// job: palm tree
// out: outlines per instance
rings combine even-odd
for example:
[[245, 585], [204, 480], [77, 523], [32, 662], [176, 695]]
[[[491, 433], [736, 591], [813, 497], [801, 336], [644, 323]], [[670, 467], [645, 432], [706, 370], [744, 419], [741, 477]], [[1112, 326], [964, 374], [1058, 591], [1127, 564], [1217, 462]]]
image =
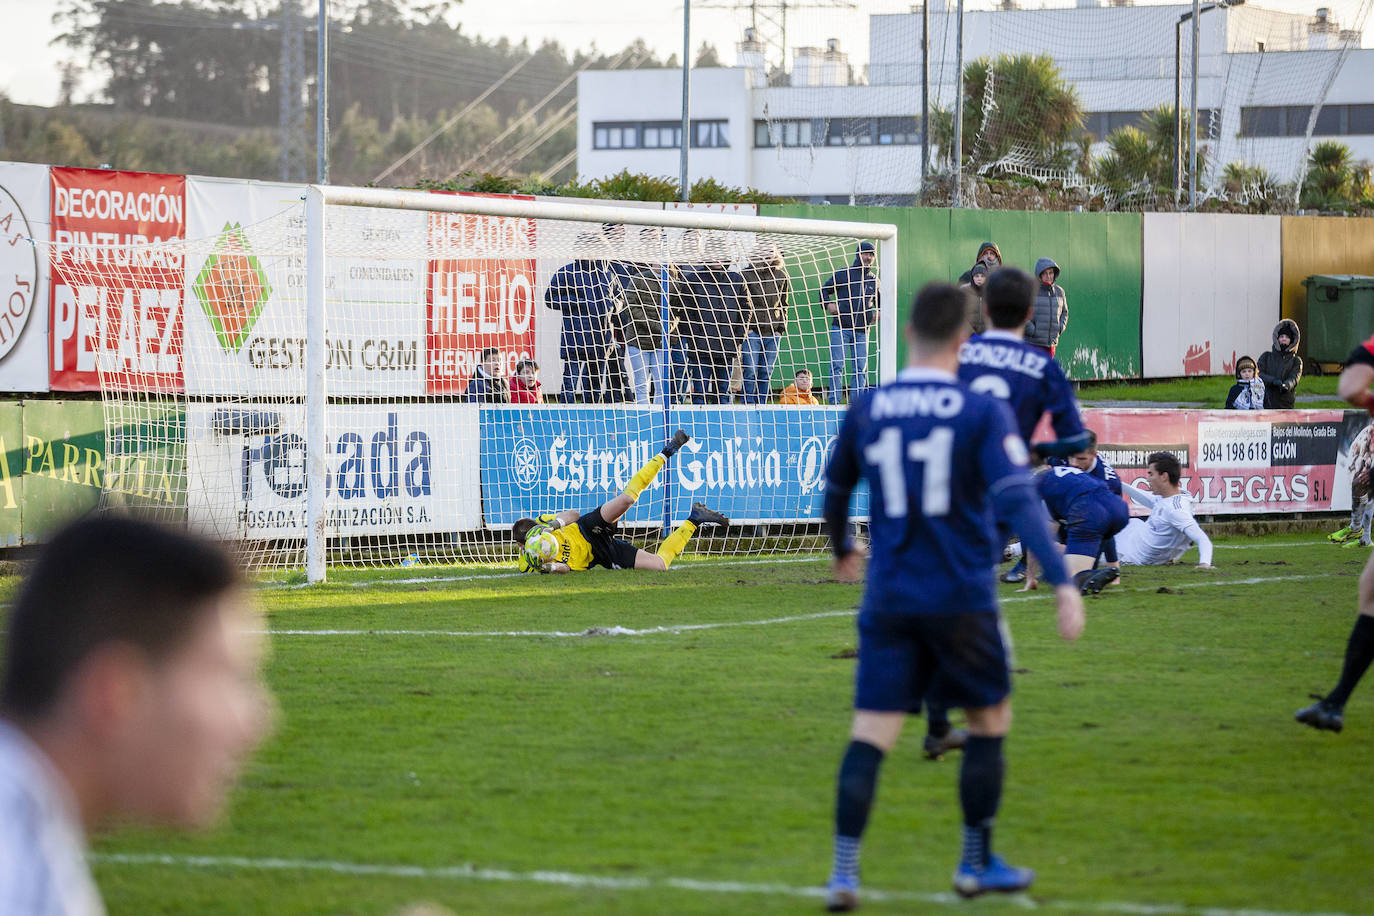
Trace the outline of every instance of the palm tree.
[[1358, 205], [1368, 205], [1374, 193], [1371, 189], [1371, 168], [1368, 162], [1356, 162], [1352, 152], [1347, 145], [1338, 141], [1322, 141], [1314, 146], [1310, 154], [1305, 175], [1301, 183], [1300, 204], [1303, 208], [1321, 210], [1349, 210]]
[[[1011, 153], [1018, 153], [1041, 165], [1063, 165], [1073, 161], [1073, 142], [1083, 123], [1080, 103], [1073, 88], [1063, 79], [1052, 56], [1023, 54], [978, 59], [965, 66], [961, 158], [972, 170], [999, 161]], [[953, 114], [946, 108], [932, 112], [932, 137], [941, 158], [950, 162], [953, 151]]]
[[[1109, 151], [1094, 161], [1090, 171], [1093, 180], [1115, 190], [1122, 190], [1131, 185], [1146, 185], [1158, 189], [1172, 188], [1174, 180], [1174, 159], [1176, 152], [1175, 116], [1173, 105], [1162, 104], [1141, 114], [1142, 127], [1125, 127], [1112, 132], [1106, 139]], [[1199, 174], [1205, 169], [1208, 157], [1206, 145], [1197, 148]], [[1188, 162], [1181, 162], [1183, 184], [1188, 184]], [[1188, 113], [1183, 113], [1182, 122], [1185, 137], [1189, 128], [1190, 118]]]

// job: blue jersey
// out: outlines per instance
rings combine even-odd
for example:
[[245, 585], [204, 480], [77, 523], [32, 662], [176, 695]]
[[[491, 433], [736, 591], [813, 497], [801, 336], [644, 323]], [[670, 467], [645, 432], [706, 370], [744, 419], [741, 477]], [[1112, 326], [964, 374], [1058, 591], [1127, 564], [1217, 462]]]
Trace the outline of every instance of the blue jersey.
[[975, 391], [992, 395], [1008, 402], [1023, 440], [1028, 443], [1044, 413], [1049, 410], [1057, 437], [1064, 440], [1084, 433], [1074, 390], [1058, 363], [1042, 350], [1005, 331], [990, 330], [969, 340], [960, 350], [958, 378]]
[[827, 471], [827, 503], [842, 501], [844, 506], [860, 478], [866, 481], [870, 490], [870, 559], [863, 609], [913, 613], [983, 612], [996, 610], [995, 566], [1003, 544], [993, 522], [992, 502], [1000, 492], [1020, 485], [1033, 500], [1024, 443], [1017, 434], [1005, 404], [987, 395], [974, 392], [947, 373], [928, 369], [906, 369], [894, 381], [856, 396], [845, 416]]
[[1058, 521], [1070, 518], [1072, 504], [1079, 499], [1085, 499], [1105, 504], [1121, 501], [1120, 497], [1113, 495], [1105, 483], [1089, 473], [1072, 466], [1056, 465], [1035, 476], [1037, 488], [1051, 516]]
[[[1103, 482], [1116, 497], [1123, 497], [1122, 484], [1118, 475], [1113, 466], [1097, 455], [1093, 465], [1086, 473]], [[1069, 466], [1068, 460], [1061, 458], [1050, 458], [1047, 463], [1052, 467]]]

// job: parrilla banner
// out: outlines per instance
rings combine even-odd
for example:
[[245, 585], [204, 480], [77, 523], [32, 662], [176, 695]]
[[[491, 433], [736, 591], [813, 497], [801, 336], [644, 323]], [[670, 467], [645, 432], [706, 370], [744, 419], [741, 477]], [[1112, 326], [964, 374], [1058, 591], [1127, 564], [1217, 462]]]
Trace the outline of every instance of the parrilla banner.
[[[700, 500], [740, 524], [814, 522], [821, 520], [825, 466], [843, 415], [843, 408], [821, 407], [681, 407], [671, 410], [666, 421], [661, 408], [491, 407], [481, 409], [481, 462], [483, 514], [486, 526], [499, 528], [541, 513], [592, 509], [619, 493], [637, 470], [659, 452], [673, 429], [684, 428], [693, 436], [660, 473], [623, 520], [622, 525], [646, 527], [663, 523], [666, 509], [672, 524], [686, 519], [692, 503]], [[856, 493], [852, 513], [857, 518], [867, 518], [867, 490]]]
[[1362, 411], [1322, 410], [1243, 411], [1154, 409], [1085, 409], [1083, 422], [1097, 433], [1099, 455], [1116, 468], [1124, 484], [1145, 487], [1144, 479], [1150, 453], [1173, 452], [1182, 464], [1181, 486], [1196, 500], [1195, 513], [1206, 515], [1343, 510], [1352, 506], [1352, 483], [1368, 495], [1371, 460], [1369, 415]]
[[50, 298], [51, 387], [56, 390], [99, 390], [97, 359], [105, 371], [121, 375], [121, 386], [134, 390], [175, 391], [183, 389], [182, 345], [183, 327], [182, 307], [183, 259], [179, 251], [165, 248], [142, 252], [134, 246], [184, 238], [185, 224], [185, 176], [55, 167], [50, 170], [52, 247]]

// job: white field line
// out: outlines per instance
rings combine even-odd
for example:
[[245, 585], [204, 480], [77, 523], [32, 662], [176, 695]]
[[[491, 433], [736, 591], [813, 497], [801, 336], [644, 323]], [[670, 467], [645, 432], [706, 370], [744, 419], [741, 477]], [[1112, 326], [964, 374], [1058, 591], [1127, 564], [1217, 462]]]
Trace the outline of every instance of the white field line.
[[[457, 638], [510, 637], [537, 638], [571, 638], [621, 636], [631, 637], [739, 627], [757, 627], [828, 618], [852, 616], [857, 612], [851, 608], [755, 620], [663, 625], [639, 629], [620, 626], [591, 627], [578, 631], [538, 631], [532, 630], [510, 631], [420, 630], [402, 629], [273, 629], [267, 632], [274, 636], [305, 636], [309, 637], [356, 636], [447, 637]], [[1171, 590], [1236, 585], [1248, 585], [1327, 578], [1324, 573], [1220, 580], [1210, 579], [1168, 585]], [[1035, 594], [1015, 595], [999, 599], [1001, 604], [1050, 599], [1048, 590]], [[1153, 594], [1151, 588], [1123, 589]], [[1199, 572], [1199, 576], [1211, 576], [1205, 572]]]
[[[493, 572], [462, 575], [417, 576], [401, 579], [381, 579], [353, 582], [326, 583], [330, 585], [344, 585], [354, 588], [367, 588], [397, 585], [438, 583], [517, 578], [531, 574], [493, 569]], [[790, 556], [765, 559], [727, 561], [701, 560], [689, 561], [674, 568], [670, 568], [669, 572], [679, 572], [694, 565], [714, 567], [729, 567], [759, 565], [771, 565], [820, 562], [828, 560], [828, 555], [819, 553], [814, 556]], [[292, 590], [310, 588], [308, 583], [267, 582], [256, 585], [259, 590]]]
[[[110, 865], [269, 871], [322, 872], [345, 875], [430, 880], [453, 880], [552, 885], [603, 890], [681, 890], [705, 893], [810, 898], [820, 898], [825, 894], [823, 888], [767, 883], [704, 880], [685, 878], [616, 877], [544, 870], [523, 872], [466, 865], [432, 867], [289, 859], [125, 853], [91, 854], [93, 862]], [[1023, 894], [1007, 899], [1021, 908], [1084, 911], [1133, 916], [1347, 916], [1339, 913], [1321, 913], [1116, 902], [1035, 901]], [[861, 889], [862, 899], [876, 901], [907, 901], [941, 905], [968, 906], [954, 894]]]

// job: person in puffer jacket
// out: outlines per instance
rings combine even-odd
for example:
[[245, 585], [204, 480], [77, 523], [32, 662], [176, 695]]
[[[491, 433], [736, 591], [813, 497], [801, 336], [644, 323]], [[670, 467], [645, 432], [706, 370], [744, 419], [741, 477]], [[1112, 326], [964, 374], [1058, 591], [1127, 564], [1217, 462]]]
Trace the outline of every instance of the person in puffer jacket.
[[1265, 408], [1270, 409], [1292, 409], [1295, 405], [1295, 391], [1302, 374], [1302, 362], [1297, 353], [1300, 337], [1298, 325], [1292, 319], [1283, 319], [1274, 328], [1272, 349], [1261, 354], [1258, 360], [1258, 375], [1265, 385]]
[[820, 289], [820, 302], [830, 317], [830, 359], [831, 373], [827, 400], [832, 404], [841, 404], [846, 388], [846, 360], [853, 369], [848, 393], [851, 397], [868, 386], [868, 331], [879, 319], [879, 292], [877, 278], [871, 270], [877, 253], [872, 242], [864, 240], [858, 244], [852, 265], [834, 273]]
[[1031, 320], [1026, 326], [1024, 339], [1026, 343], [1038, 347], [1054, 357], [1058, 339], [1068, 325], [1068, 310], [1066, 294], [1057, 282], [1061, 270], [1052, 259], [1043, 257], [1036, 261], [1035, 272], [1040, 281]]

